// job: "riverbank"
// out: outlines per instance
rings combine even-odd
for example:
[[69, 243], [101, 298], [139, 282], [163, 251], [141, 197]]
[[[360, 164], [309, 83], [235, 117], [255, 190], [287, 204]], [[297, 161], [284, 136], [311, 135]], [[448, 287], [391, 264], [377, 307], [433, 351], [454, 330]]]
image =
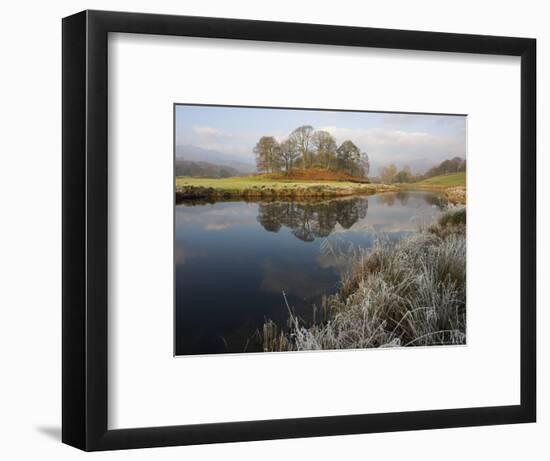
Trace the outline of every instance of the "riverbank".
[[204, 199], [259, 198], [269, 198], [342, 197], [356, 195], [370, 195], [385, 192], [398, 191], [397, 187], [392, 185], [361, 183], [346, 181], [330, 181], [271, 179], [256, 175], [248, 176], [217, 179], [203, 178], [176, 177], [176, 202], [191, 199]]
[[396, 187], [401, 190], [422, 190], [440, 192], [445, 196], [450, 203], [457, 205], [466, 205], [466, 176], [465, 172], [460, 172], [452, 174], [437, 176], [415, 183], [400, 183], [396, 184]]
[[369, 250], [357, 256], [346, 276], [342, 279], [339, 292], [325, 299], [321, 310], [323, 321], [306, 326], [289, 306], [288, 328], [282, 329], [271, 320], [265, 322], [262, 330], [263, 350], [268, 351], [349, 349], [406, 346], [453, 345], [466, 344], [466, 211], [462, 209], [444, 214], [438, 223], [396, 243], [381, 240]]

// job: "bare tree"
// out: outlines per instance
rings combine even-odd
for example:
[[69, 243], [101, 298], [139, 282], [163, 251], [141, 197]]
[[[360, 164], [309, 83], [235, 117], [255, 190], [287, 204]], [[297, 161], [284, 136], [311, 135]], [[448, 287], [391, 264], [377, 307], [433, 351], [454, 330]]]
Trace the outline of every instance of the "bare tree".
[[280, 168], [280, 147], [276, 139], [271, 136], [262, 136], [254, 148], [254, 152], [256, 156], [256, 160], [257, 170], [260, 171], [272, 172]]
[[316, 152], [317, 162], [322, 166], [326, 168], [333, 167], [336, 159], [336, 151], [337, 147], [335, 138], [328, 132], [323, 130], [319, 130], [314, 133], [312, 137], [312, 144]]
[[301, 157], [302, 157], [302, 163], [303, 169], [311, 165], [311, 145], [312, 137], [314, 130], [313, 126], [308, 125], [304, 125], [297, 128], [290, 134], [289, 138], [295, 142]]
[[338, 165], [339, 169], [345, 170], [352, 174], [358, 174], [358, 169], [361, 158], [361, 152], [359, 148], [350, 140], [346, 140], [338, 147], [337, 152]]
[[369, 175], [370, 169], [370, 162], [368, 154], [366, 152], [362, 152], [360, 158], [359, 164], [362, 171], [362, 175], [366, 177]]
[[295, 140], [290, 138], [280, 143], [280, 156], [281, 164], [287, 174], [289, 174], [294, 166], [295, 162], [300, 158], [300, 152], [297, 147]]

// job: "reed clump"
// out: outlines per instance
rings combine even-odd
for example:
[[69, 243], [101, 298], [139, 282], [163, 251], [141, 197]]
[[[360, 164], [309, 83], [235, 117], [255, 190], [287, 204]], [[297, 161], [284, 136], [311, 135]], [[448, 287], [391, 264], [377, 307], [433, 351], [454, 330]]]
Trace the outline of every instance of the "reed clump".
[[466, 209], [456, 209], [443, 215], [438, 223], [396, 243], [388, 240], [380, 239], [371, 248], [356, 255], [347, 274], [343, 278], [337, 293], [325, 298], [323, 308], [326, 313], [321, 322], [307, 324], [290, 310], [286, 328], [280, 329], [269, 319], [264, 326], [263, 346], [266, 351], [348, 349], [406, 346], [456, 345], [466, 343]]
[[458, 186], [456, 187], [452, 187], [445, 190], [445, 195], [449, 202], [455, 204], [460, 205], [458, 204], [465, 205], [466, 203], [466, 186]]

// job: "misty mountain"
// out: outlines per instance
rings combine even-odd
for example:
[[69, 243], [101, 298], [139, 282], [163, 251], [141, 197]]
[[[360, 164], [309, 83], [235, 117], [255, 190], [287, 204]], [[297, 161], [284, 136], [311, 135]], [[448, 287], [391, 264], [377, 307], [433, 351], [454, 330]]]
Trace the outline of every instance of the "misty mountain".
[[223, 153], [215, 150], [205, 149], [191, 145], [180, 145], [176, 147], [176, 159], [198, 162], [206, 162], [217, 165], [229, 167], [244, 173], [251, 173], [256, 171], [256, 167], [254, 161], [254, 157], [251, 153], [250, 162], [246, 162], [239, 158], [230, 154]]
[[197, 162], [193, 161], [180, 159], [176, 158], [175, 163], [175, 172], [176, 176], [182, 176], [210, 178], [224, 178], [243, 175], [243, 172], [231, 167], [224, 165], [219, 165], [208, 162], [200, 161]]

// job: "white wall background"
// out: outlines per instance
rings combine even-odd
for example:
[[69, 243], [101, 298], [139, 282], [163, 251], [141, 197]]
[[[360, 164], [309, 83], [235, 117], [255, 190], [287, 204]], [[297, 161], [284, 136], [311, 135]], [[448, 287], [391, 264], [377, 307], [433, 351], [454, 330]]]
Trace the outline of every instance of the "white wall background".
[[[268, 2], [208, 0], [189, 0], [185, 2], [104, 0], [76, 1], [61, 0], [55, 3], [21, 1], [4, 5], [1, 18], [0, 114], [2, 130], [0, 136], [0, 190], [2, 218], [0, 229], [0, 348], [1, 352], [0, 409], [1, 457], [9, 460], [41, 458], [80, 459], [87, 455], [60, 443], [61, 311], [61, 17], [88, 8], [259, 19], [536, 37], [538, 41], [539, 261], [539, 361], [539, 415], [537, 424], [306, 439], [131, 451], [90, 455], [104, 459], [211, 459], [245, 460], [296, 459], [389, 459], [456, 460], [489, 458], [503, 460], [528, 459], [547, 460], [550, 452], [547, 436], [550, 430], [550, 403], [544, 390], [550, 386], [550, 369], [546, 358], [550, 343], [544, 332], [550, 325], [544, 310], [550, 292], [543, 285], [550, 261], [550, 249], [542, 235], [548, 228], [549, 210], [543, 203], [550, 198], [550, 182], [543, 183], [545, 166], [549, 163], [543, 154], [550, 148], [550, 138], [543, 128], [550, 125], [550, 99], [546, 82], [550, 81], [550, 17], [544, 3], [533, 0], [518, 2], [464, 0], [451, 2], [422, 0], [377, 2], [281, 0]], [[503, 185], [496, 198], [506, 200], [506, 193], [517, 193], [516, 185]]]

